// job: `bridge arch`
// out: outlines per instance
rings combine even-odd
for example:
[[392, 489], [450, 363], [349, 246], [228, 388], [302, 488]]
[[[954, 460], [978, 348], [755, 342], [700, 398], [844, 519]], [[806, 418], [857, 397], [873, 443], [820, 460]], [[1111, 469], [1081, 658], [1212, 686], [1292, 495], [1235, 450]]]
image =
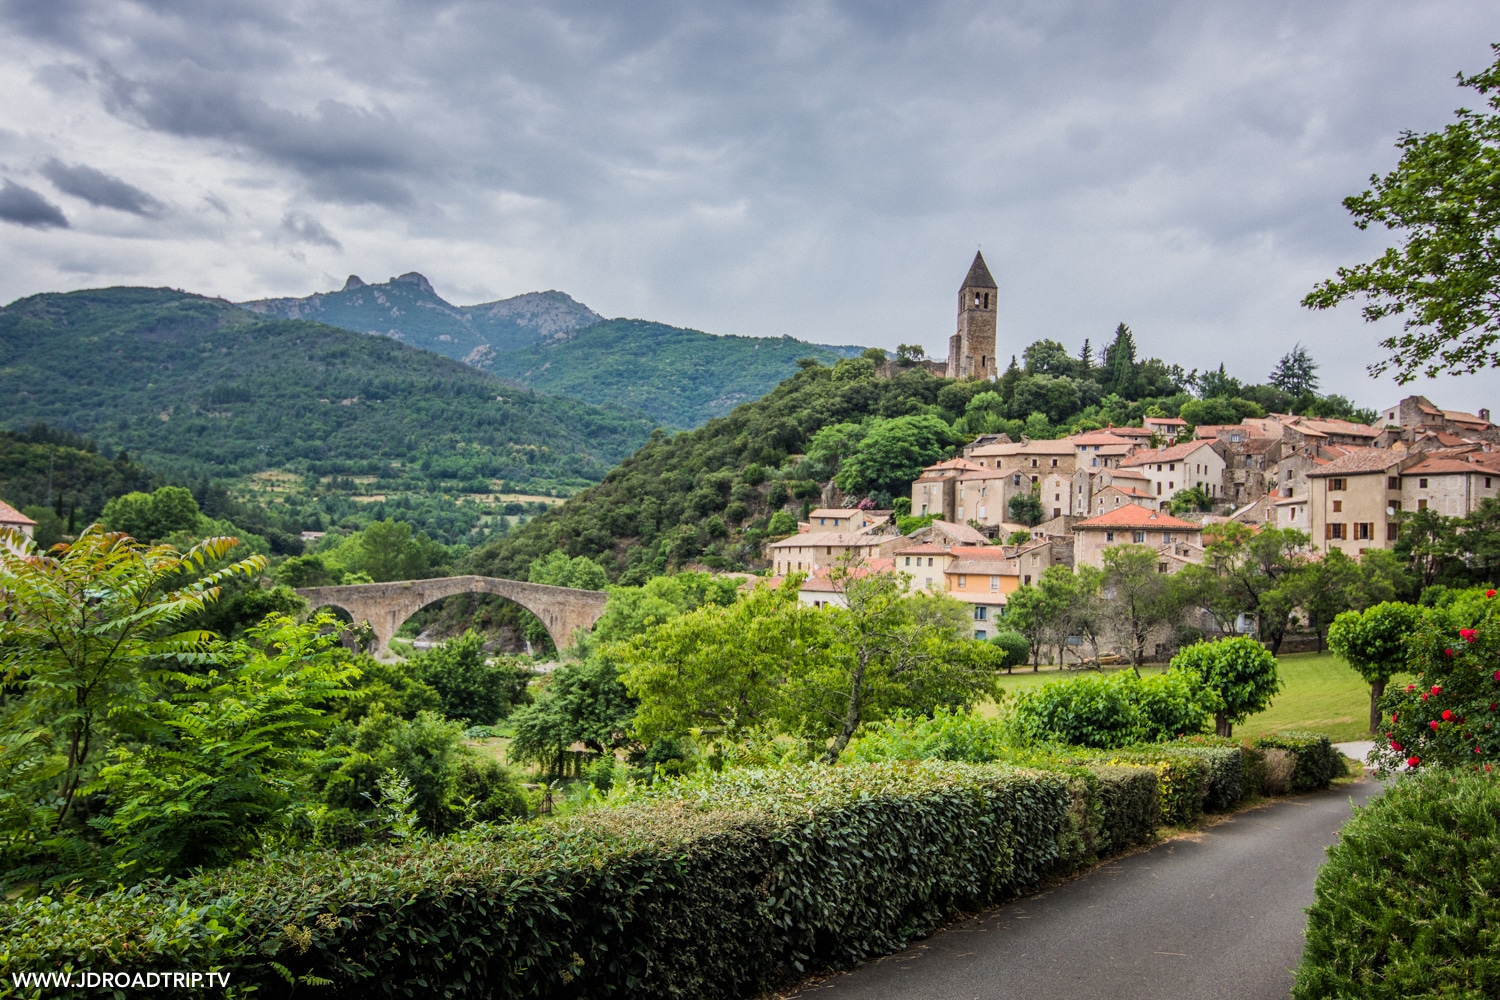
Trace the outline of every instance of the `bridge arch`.
[[542, 622], [559, 651], [572, 643], [576, 630], [591, 628], [603, 612], [607, 597], [606, 593], [480, 576], [462, 576], [420, 580], [303, 588], [295, 591], [314, 607], [331, 606], [345, 610], [355, 622], [367, 621], [376, 635], [371, 655], [380, 655], [388, 651], [390, 641], [405, 619], [432, 602], [461, 593], [493, 594], [507, 598], [527, 609]]

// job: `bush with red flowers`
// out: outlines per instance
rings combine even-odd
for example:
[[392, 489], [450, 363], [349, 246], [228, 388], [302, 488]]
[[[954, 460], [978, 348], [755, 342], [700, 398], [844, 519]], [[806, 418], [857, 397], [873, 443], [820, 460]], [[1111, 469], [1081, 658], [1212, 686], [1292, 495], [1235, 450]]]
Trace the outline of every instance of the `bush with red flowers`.
[[1372, 758], [1382, 772], [1411, 768], [1477, 768], [1500, 762], [1500, 653], [1500, 599], [1488, 598], [1476, 614], [1472, 604], [1462, 611], [1434, 608], [1405, 640], [1406, 670], [1417, 675], [1417, 683], [1387, 691], [1381, 702], [1382, 738]]

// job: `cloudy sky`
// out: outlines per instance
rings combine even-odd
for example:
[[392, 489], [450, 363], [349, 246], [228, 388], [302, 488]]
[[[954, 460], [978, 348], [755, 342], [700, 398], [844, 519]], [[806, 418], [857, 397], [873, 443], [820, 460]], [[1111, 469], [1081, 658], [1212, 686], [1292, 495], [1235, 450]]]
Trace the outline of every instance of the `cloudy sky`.
[[[1000, 285], [1002, 352], [1042, 337], [1098, 345], [1124, 319], [1146, 353], [1259, 381], [1294, 341], [1309, 345], [1326, 388], [1378, 408], [1401, 392], [1364, 374], [1382, 330], [1362, 324], [1355, 307], [1312, 314], [1297, 304], [1314, 282], [1387, 246], [1385, 234], [1356, 232], [1338, 202], [1395, 163], [1398, 132], [1440, 128], [1472, 94], [1455, 87], [1454, 73], [1484, 68], [1500, 35], [1500, 6], [1481, 0], [1001, 2], [443, 2], [439, 0], [0, 0], [0, 302], [38, 292], [118, 284], [166, 285], [238, 300], [326, 291], [354, 272], [371, 281], [420, 270], [448, 300], [465, 304], [558, 287], [607, 315], [641, 317], [709, 331], [885, 346], [914, 341], [944, 355], [962, 275], [980, 245]], [[1472, 409], [1500, 402], [1500, 377], [1487, 374], [1419, 386], [1441, 404]]]

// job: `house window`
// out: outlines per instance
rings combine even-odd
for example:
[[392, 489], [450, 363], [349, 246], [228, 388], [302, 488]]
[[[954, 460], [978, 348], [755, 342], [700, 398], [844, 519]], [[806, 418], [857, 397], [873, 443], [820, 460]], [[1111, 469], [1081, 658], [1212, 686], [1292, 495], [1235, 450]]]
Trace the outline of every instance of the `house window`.
[[1424, 510], [1428, 509], [1428, 503], [1427, 499], [1418, 499], [1418, 510]]
[[1341, 540], [1347, 539], [1346, 526], [1343, 522], [1331, 522], [1326, 525], [1326, 538]]
[[1051, 460], [1051, 467], [1056, 468], [1058, 465], [1058, 460], [1055, 458]]
[[1105, 532], [1106, 538], [1105, 537], [1106, 542], [1112, 542], [1115, 540], [1114, 536], [1114, 532], [1110, 531]]
[[997, 592], [999, 588], [999, 576], [990, 576], [990, 588], [992, 592]]
[[1022, 479], [1021, 475], [1017, 474], [1013, 476], [1013, 486], [1019, 487], [1021, 485]]
[[975, 640], [982, 640], [986, 639], [987, 633], [984, 629], [976, 629], [975, 634]]
[[1170, 463], [1168, 466], [1168, 471], [1172, 471], [1175, 472], [1175, 463]]
[[1170, 544], [1173, 539], [1171, 534], [1163, 532], [1162, 537], [1162, 544]]
[[1023, 577], [1023, 585], [1030, 585], [1032, 577], [1028, 574]]
[[1160, 562], [1158, 565], [1158, 572], [1164, 575], [1167, 571], [1167, 562]]
[[1429, 484], [1427, 478], [1419, 478], [1418, 485], [1420, 489], [1427, 489]]
[[1327, 487], [1329, 491], [1342, 491], [1346, 489], [1346, 479], [1342, 478], [1330, 478]]
[[1387, 488], [1390, 490], [1400, 490], [1400, 482], [1399, 477], [1392, 476], [1387, 478]]
[[987, 620], [987, 607], [982, 605], [976, 605], [974, 609], [974, 619], [978, 621], [983, 621]]
[[1354, 523], [1354, 538], [1357, 540], [1373, 540], [1373, 523], [1363, 522]]
[[1399, 540], [1399, 524], [1392, 522], [1387, 522], [1387, 541], [1393, 542]]
[[1031, 461], [1031, 467], [1038, 467], [1039, 463], [1038, 459], [1033, 458]]
[[1142, 531], [1136, 531], [1133, 535], [1134, 542], [1138, 544], [1146, 542], [1146, 533]]
[[966, 575], [960, 574], [958, 577], [958, 587], [962, 589], [966, 588]]
[[1333, 500], [1332, 503], [1332, 508], [1333, 512], [1342, 512], [1342, 500]]
[[1060, 501], [1060, 493], [1055, 493], [1054, 496], [1054, 501]]
[[911, 556], [906, 556], [905, 559], [905, 565], [910, 567], [911, 563]]
[[928, 567], [932, 567], [934, 564], [934, 557], [928, 557], [928, 564], [927, 562]]

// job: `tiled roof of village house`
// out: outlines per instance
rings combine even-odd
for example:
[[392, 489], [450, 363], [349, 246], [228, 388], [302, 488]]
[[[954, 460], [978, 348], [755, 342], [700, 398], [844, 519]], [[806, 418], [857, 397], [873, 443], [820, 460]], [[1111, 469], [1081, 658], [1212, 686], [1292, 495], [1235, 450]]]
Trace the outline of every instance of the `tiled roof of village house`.
[[1184, 426], [1188, 423], [1180, 418], [1154, 417], [1147, 417], [1142, 421], [1162, 426]]
[[1130, 439], [1115, 432], [1111, 430], [1095, 430], [1078, 435], [1072, 438], [1073, 443], [1077, 445], [1098, 445], [1127, 444], [1131, 443]]
[[1477, 415], [1463, 411], [1445, 410], [1441, 412], [1445, 419], [1456, 423], [1471, 424], [1479, 428], [1486, 428], [1492, 426], [1491, 422]]
[[1112, 426], [1106, 429], [1115, 435], [1133, 439], [1153, 437], [1154, 432], [1146, 428], [1128, 427], [1114, 427]]
[[811, 532], [794, 535], [770, 544], [769, 548], [835, 547], [865, 547], [877, 544], [882, 536], [838, 531], [840, 532]]
[[1002, 457], [1017, 454], [1024, 445], [1018, 442], [1012, 442], [1006, 441], [980, 446], [973, 449], [969, 452], [970, 456], [981, 457]]
[[1307, 477], [1322, 477], [1378, 473], [1384, 472], [1401, 461], [1402, 456], [1388, 449], [1374, 448], [1351, 449], [1347, 454], [1306, 473]]
[[934, 521], [925, 528], [919, 530], [943, 535], [953, 541], [962, 543], [985, 544], [988, 540], [986, 536], [967, 524], [952, 523], [944, 521]]
[[1195, 531], [1201, 530], [1199, 525], [1180, 519], [1166, 513], [1151, 511], [1134, 504], [1127, 504], [1103, 514], [1075, 524], [1073, 529], [1152, 528], [1166, 530], [1176, 530]]
[[846, 518], [866, 513], [858, 508], [822, 508], [813, 510], [809, 513], [808, 518]]
[[1132, 486], [1125, 485], [1117, 486], [1112, 484], [1103, 488], [1106, 489], [1114, 489], [1128, 496], [1155, 499], [1153, 495]]
[[1298, 417], [1293, 425], [1302, 432], [1323, 435], [1337, 435], [1372, 438], [1377, 437], [1383, 432], [1383, 428], [1332, 418], [1316, 418]]
[[1150, 480], [1144, 473], [1132, 468], [1108, 469], [1112, 479], [1130, 479], [1144, 481]]
[[1201, 449], [1209, 446], [1209, 441], [1195, 440], [1157, 450], [1148, 450], [1140, 452], [1123, 462], [1122, 466], [1133, 467], [1159, 463], [1181, 461]]
[[895, 556], [926, 555], [949, 555], [951, 547], [931, 542], [927, 542], [908, 547], [895, 550]]
[[1033, 455], [1071, 455], [1075, 453], [1074, 440], [1066, 437], [1059, 439], [1037, 440], [1028, 441], [1019, 448], [1016, 454]]
[[973, 481], [1002, 479], [1016, 474], [1020, 474], [1020, 470], [1006, 470], [998, 469], [981, 469], [964, 473], [956, 478], [960, 481]]
[[29, 518], [13, 507], [3, 501], [0, 501], [0, 525], [12, 525], [29, 526], [38, 523]]
[[984, 469], [980, 465], [961, 457], [956, 457], [924, 468], [921, 474], [925, 477], [929, 473], [936, 473], [941, 470], [956, 470], [967, 471]]
[[1002, 560], [1010, 557], [1005, 555], [1004, 546], [996, 545], [985, 545], [983, 546], [955, 546], [951, 548], [952, 554], [958, 557], [969, 559]]
[[[830, 569], [820, 567], [812, 570], [803, 581], [800, 589], [805, 591], [838, 592], [838, 585], [829, 579]], [[894, 560], [887, 558], [868, 559], [865, 563], [852, 567], [849, 571], [850, 575], [857, 578], [874, 573], [894, 572], [895, 568]], [[765, 578], [765, 583], [773, 589], [787, 579], [783, 576]]]
[[1004, 561], [970, 558], [962, 558], [956, 560], [945, 569], [945, 574], [953, 575], [1000, 576], [1006, 575], [1015, 576], [1019, 571], [1018, 565], [1011, 561], [1011, 565], [1007, 566]]
[[1488, 473], [1493, 474], [1494, 470], [1486, 468], [1479, 464], [1451, 458], [1433, 458], [1429, 457], [1404, 471], [1403, 475], [1482, 474]]

